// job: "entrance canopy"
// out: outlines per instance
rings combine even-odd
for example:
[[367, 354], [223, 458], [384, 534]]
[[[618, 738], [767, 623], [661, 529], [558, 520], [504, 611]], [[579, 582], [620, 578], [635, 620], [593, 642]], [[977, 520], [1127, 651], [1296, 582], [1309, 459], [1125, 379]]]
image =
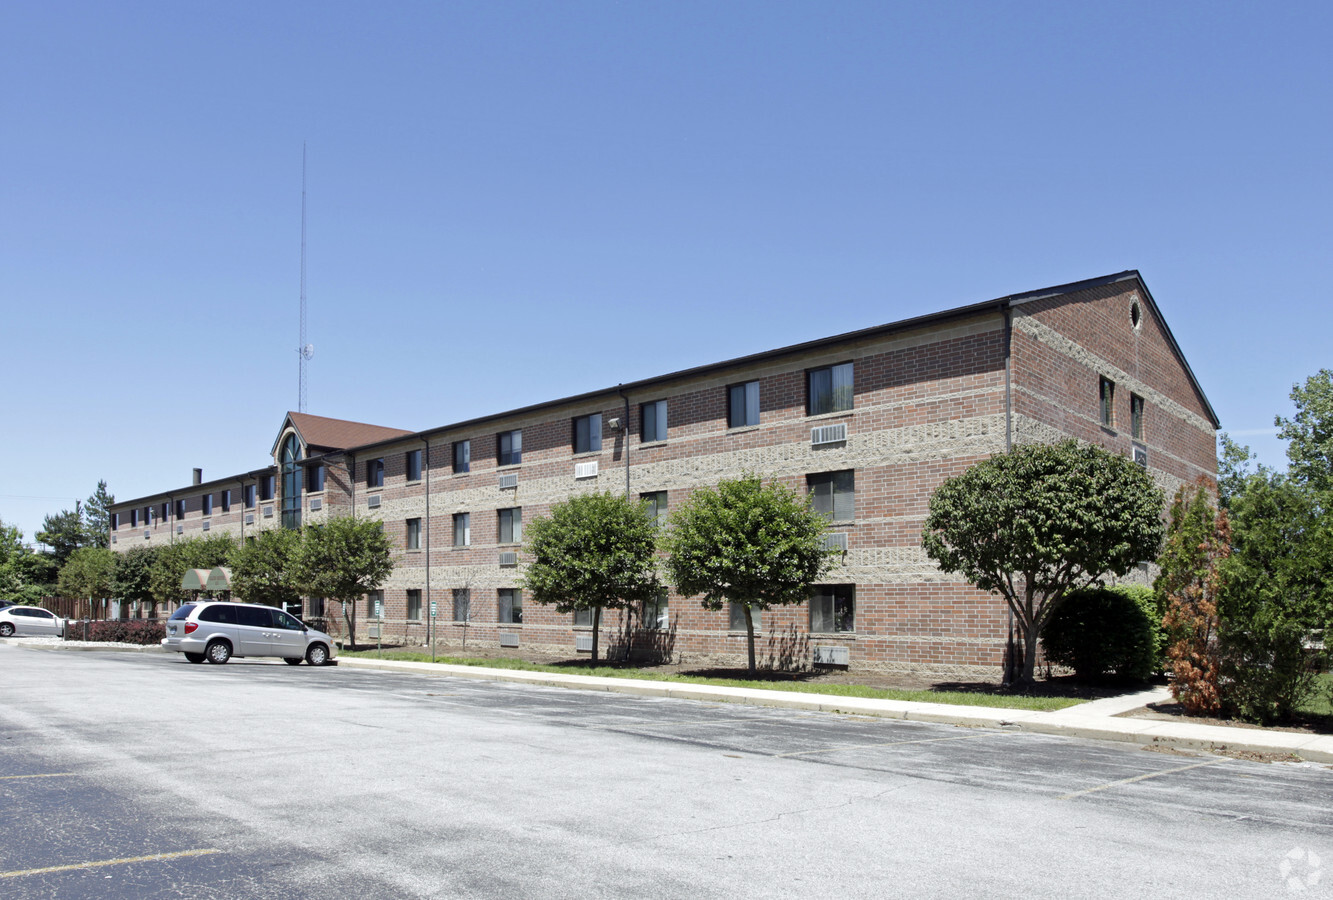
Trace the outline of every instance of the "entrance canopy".
[[181, 589], [189, 591], [202, 591], [215, 592], [228, 591], [232, 589], [230, 568], [225, 567], [216, 567], [212, 570], [198, 569], [187, 569], [182, 580]]

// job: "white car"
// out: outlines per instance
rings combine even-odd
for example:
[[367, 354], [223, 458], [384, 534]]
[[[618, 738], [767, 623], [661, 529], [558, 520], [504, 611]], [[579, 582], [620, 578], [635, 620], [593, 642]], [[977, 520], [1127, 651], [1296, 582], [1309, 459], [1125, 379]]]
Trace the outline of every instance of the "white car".
[[50, 635], [59, 636], [64, 634], [66, 621], [45, 609], [29, 606], [15, 605], [0, 609], [0, 637], [7, 637], [15, 635]]

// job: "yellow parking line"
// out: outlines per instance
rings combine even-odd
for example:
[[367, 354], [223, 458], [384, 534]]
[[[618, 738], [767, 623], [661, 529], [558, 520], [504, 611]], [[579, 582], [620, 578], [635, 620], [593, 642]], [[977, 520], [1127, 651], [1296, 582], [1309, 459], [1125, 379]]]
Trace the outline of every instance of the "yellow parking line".
[[41, 868], [6, 872], [0, 872], [0, 879], [44, 874], [141, 862], [150, 862], [215, 854], [223, 851], [216, 849], [196, 849], [184, 851], [127, 858], [123, 858]]
[[986, 737], [1005, 737], [1013, 732], [984, 732], [964, 736], [896, 741], [839, 747], [824, 748], [778, 754], [772, 754], [776, 758], [785, 758], [811, 754], [849, 751], [902, 745], [965, 740]]
[[1059, 796], [1057, 799], [1065, 800], [1084, 795], [1109, 789], [1118, 786], [1197, 768], [1227, 762], [1226, 758], [1209, 760], [1175, 768], [1143, 774], [1111, 782]]
[[36, 778], [71, 777], [76, 773], [47, 773], [45, 774], [36, 774], [16, 775], [0, 776], [0, 780], [11, 780]]

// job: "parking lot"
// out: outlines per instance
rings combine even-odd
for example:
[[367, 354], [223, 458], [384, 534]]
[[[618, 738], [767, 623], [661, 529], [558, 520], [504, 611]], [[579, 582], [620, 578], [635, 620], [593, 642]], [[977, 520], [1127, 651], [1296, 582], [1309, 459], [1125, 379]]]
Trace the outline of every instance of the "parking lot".
[[459, 679], [236, 660], [223, 667], [191, 666], [175, 655], [0, 648], [5, 691], [0, 713], [0, 893], [7, 897], [313, 897], [354, 892], [366, 897], [810, 896], [1233, 896], [1328, 895], [1333, 864], [1333, 772], [1326, 767], [1264, 764], [1004, 731], [477, 682]]

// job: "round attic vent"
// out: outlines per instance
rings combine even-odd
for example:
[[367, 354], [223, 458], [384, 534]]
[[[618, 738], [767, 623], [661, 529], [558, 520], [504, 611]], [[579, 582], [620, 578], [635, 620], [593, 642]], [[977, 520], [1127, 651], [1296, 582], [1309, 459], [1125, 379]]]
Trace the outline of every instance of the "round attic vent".
[[1131, 324], [1135, 331], [1138, 331], [1141, 327], [1143, 315], [1139, 301], [1136, 297], [1131, 300], [1130, 313]]

